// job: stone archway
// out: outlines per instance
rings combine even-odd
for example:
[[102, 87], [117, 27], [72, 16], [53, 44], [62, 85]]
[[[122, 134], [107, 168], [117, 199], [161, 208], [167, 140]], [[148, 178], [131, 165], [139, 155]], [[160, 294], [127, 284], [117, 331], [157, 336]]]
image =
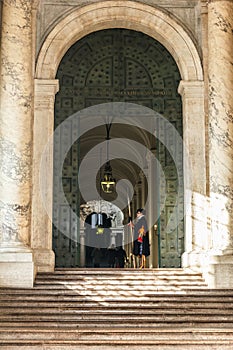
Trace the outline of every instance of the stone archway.
[[[54, 79], [59, 64], [63, 56], [70, 46], [87, 34], [97, 30], [111, 28], [120, 28], [133, 29], [144, 33], [157, 40], [167, 48], [174, 58], [179, 68], [182, 79], [179, 90], [182, 96], [183, 106], [184, 134], [184, 143], [191, 157], [191, 165], [193, 177], [191, 188], [187, 188], [192, 194], [198, 192], [202, 197], [205, 193], [205, 175], [199, 173], [199, 169], [205, 169], [204, 101], [203, 82], [203, 73], [200, 58], [194, 43], [182, 26], [169, 15], [157, 8], [131, 1], [104, 1], [79, 8], [63, 19], [55, 26], [47, 37], [39, 52], [36, 69], [35, 90], [34, 144], [33, 193], [32, 214], [32, 246], [34, 250], [35, 262], [39, 271], [48, 271], [54, 269], [54, 255], [52, 249], [52, 225], [43, 207], [40, 197], [39, 180], [38, 176], [41, 156], [43, 149], [53, 131], [54, 109], [54, 98], [58, 88], [58, 81]], [[192, 237], [195, 233], [195, 222], [199, 221], [190, 210], [186, 222], [186, 254], [194, 250]], [[47, 185], [47, 196], [52, 212], [52, 149], [51, 156], [48, 160], [47, 165], [48, 180]], [[203, 246], [202, 242], [196, 242], [199, 249]], [[190, 206], [191, 202], [186, 204]]]
[[192, 40], [182, 26], [169, 15], [159, 9], [143, 4], [131, 1], [101, 1], [101, 2], [79, 8], [63, 19], [56, 25], [47, 37], [41, 48], [37, 61], [36, 74], [36, 79], [54, 79], [59, 64], [66, 51], [77, 41], [88, 34], [97, 30], [113, 28], [120, 28], [131, 29], [145, 33], [158, 41], [165, 46], [174, 58], [179, 68], [183, 80], [199, 81], [203, 80], [203, 73], [199, 55], [195, 46]]

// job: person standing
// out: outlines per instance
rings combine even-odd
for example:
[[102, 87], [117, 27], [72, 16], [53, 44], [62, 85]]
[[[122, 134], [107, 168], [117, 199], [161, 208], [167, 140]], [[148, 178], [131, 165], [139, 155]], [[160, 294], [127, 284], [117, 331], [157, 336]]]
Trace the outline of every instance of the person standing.
[[93, 265], [95, 268], [99, 268], [100, 266], [101, 261], [102, 257], [102, 253], [100, 248], [99, 247], [95, 247], [92, 252], [93, 264]]
[[116, 250], [115, 245], [112, 244], [110, 248], [108, 248], [107, 255], [108, 263], [108, 267], [112, 268], [116, 267], [115, 266]]
[[121, 245], [117, 251], [117, 263], [119, 268], [124, 268], [125, 264], [126, 260], [127, 262], [127, 257], [126, 252], [123, 248]]
[[133, 225], [134, 231], [133, 253], [133, 255], [134, 255], [140, 258], [141, 260], [140, 268], [142, 269], [146, 267], [146, 257], [150, 255], [149, 235], [147, 223], [144, 213], [144, 211], [142, 208], [138, 208], [136, 212], [137, 217], [135, 225]]

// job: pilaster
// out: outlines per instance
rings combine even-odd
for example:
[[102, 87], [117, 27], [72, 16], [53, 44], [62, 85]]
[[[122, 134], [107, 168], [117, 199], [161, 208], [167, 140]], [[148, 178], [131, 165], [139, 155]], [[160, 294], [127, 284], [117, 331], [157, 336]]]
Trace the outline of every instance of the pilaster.
[[[34, 251], [35, 263], [39, 271], [53, 271], [55, 262], [54, 257], [54, 253], [52, 250], [52, 223], [50, 219], [52, 216], [53, 190], [53, 146], [51, 140], [54, 129], [54, 105], [55, 95], [58, 90], [58, 80], [49, 80], [35, 79], [35, 104], [34, 108], [33, 153], [33, 189], [32, 212], [32, 247]], [[41, 177], [41, 158], [45, 148], [50, 145], [47, 159], [43, 169], [45, 177], [42, 175], [44, 183], [43, 190], [40, 183]]]
[[179, 87], [179, 92], [182, 96], [183, 110], [183, 128], [184, 150], [184, 177], [185, 229], [186, 234], [185, 241], [185, 251], [182, 257], [182, 266], [197, 269], [202, 269], [203, 263], [203, 259], [205, 259], [205, 252], [208, 243], [206, 239], [208, 235], [207, 225], [208, 202], [206, 199], [206, 164], [205, 147], [206, 143], [205, 124], [204, 99], [204, 81], [181, 81]]

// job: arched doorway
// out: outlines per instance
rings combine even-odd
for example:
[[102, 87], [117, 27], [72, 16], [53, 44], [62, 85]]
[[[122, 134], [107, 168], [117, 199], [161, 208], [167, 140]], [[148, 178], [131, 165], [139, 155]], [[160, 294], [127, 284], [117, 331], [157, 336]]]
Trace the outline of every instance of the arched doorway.
[[[140, 32], [124, 29], [109, 29], [92, 33], [78, 41], [67, 51], [58, 68], [56, 77], [59, 81], [60, 89], [55, 102], [55, 119], [54, 128], [58, 127], [67, 117], [84, 108], [108, 102], [129, 102], [148, 107], [164, 116], [175, 128], [180, 135], [182, 135], [182, 113], [181, 98], [177, 91], [181, 77], [176, 62], [164, 46], [154, 39]], [[93, 131], [90, 126], [90, 132], [86, 134], [77, 142], [73, 145], [64, 162], [62, 180], [63, 188], [61, 189], [59, 183], [59, 149], [62, 143], [62, 134], [54, 143], [54, 184], [53, 247], [56, 257], [56, 266], [65, 267], [80, 266], [80, 248], [73, 236], [79, 234], [79, 230], [68, 216], [67, 205], [59, 201], [59, 191], [64, 190], [69, 204], [73, 211], [79, 215], [79, 208], [84, 202], [80, 195], [77, 181], [80, 163], [89, 150], [105, 138], [103, 128], [97, 128]], [[166, 187], [169, 194], [159, 217], [156, 237], [152, 229], [151, 238], [151, 244], [152, 266], [171, 267], [181, 267], [181, 255], [184, 250], [184, 227], [181, 221], [173, 232], [166, 232], [166, 225], [176, 203], [178, 203], [176, 210], [183, 218], [183, 188], [178, 198], [176, 164], [165, 146], [152, 134], [146, 133], [136, 126], [128, 128], [114, 125], [112, 129], [112, 137], [123, 137], [130, 138], [143, 144], [150, 150], [154, 151], [166, 175]], [[118, 180], [125, 178], [132, 182], [134, 188], [140, 183], [140, 178], [136, 163], [132, 165], [134, 170], [129, 173], [124, 162], [118, 160], [111, 163]], [[154, 178], [158, 188], [156, 198], [152, 199], [155, 207], [159, 208], [161, 200], [159, 193], [161, 185], [158, 176]], [[177, 148], [176, 152], [182, 168], [182, 158], [183, 150]], [[73, 127], [79, 128], [70, 123], [70, 129], [65, 131], [71, 135]], [[138, 199], [138, 206], [143, 207], [145, 203]], [[105, 196], [105, 200], [111, 200], [110, 196]], [[63, 227], [62, 233], [57, 227]], [[159, 250], [155, 251], [155, 246], [159, 246]], [[160, 132], [167, 133], [165, 129]], [[168, 140], [172, 135], [167, 135]]]
[[[37, 61], [35, 81], [34, 139], [33, 156], [34, 160], [33, 177], [32, 218], [32, 233], [31, 238], [35, 261], [38, 271], [52, 271], [54, 267], [54, 254], [52, 248], [52, 184], [53, 178], [52, 147], [45, 167], [47, 178], [45, 186], [46, 198], [46, 206], [41, 197], [41, 189], [39, 185], [40, 159], [54, 129], [54, 96], [59, 89], [58, 82], [55, 78], [60, 61], [67, 51], [75, 42], [91, 32], [108, 28], [124, 28], [133, 29], [147, 34], [158, 41], [166, 47], [175, 59], [180, 71], [182, 79], [179, 88], [179, 92], [182, 96], [184, 128], [184, 142], [191, 157], [191, 165], [193, 172], [193, 181], [190, 187], [185, 183], [185, 193], [205, 193], [206, 189], [203, 174], [199, 173], [199, 168], [205, 169], [204, 101], [203, 76], [201, 61], [195, 43], [179, 21], [158, 8], [132, 1], [122, 1], [104, 1], [79, 7], [58, 23], [55, 23], [40, 49]], [[189, 210], [186, 216], [185, 228], [185, 256], [188, 266], [196, 265], [196, 259], [200, 259], [196, 253], [196, 246], [199, 252], [202, 243], [198, 244], [196, 240], [198, 227], [198, 215], [191, 209], [195, 204], [196, 199], [192, 202], [185, 200], [185, 205]], [[194, 143], [199, 147], [193, 147]]]

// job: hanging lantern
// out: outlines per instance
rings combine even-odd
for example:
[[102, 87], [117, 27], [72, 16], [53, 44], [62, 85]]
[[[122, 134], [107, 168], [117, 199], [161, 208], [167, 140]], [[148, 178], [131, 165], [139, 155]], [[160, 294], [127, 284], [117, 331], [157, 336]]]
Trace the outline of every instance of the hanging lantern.
[[107, 138], [106, 136], [107, 144], [107, 161], [104, 169], [104, 173], [103, 177], [100, 182], [101, 183], [101, 187], [104, 193], [111, 193], [114, 191], [116, 182], [112, 175], [112, 168], [110, 164], [109, 157], [109, 144], [110, 136], [109, 138], [110, 131], [112, 124], [110, 123], [108, 124], [106, 124]]
[[112, 193], [114, 191], [116, 182], [112, 175], [112, 169], [110, 164], [110, 160], [109, 162], [108, 160], [105, 166], [103, 179], [101, 179], [101, 185], [103, 192], [108, 193]]

